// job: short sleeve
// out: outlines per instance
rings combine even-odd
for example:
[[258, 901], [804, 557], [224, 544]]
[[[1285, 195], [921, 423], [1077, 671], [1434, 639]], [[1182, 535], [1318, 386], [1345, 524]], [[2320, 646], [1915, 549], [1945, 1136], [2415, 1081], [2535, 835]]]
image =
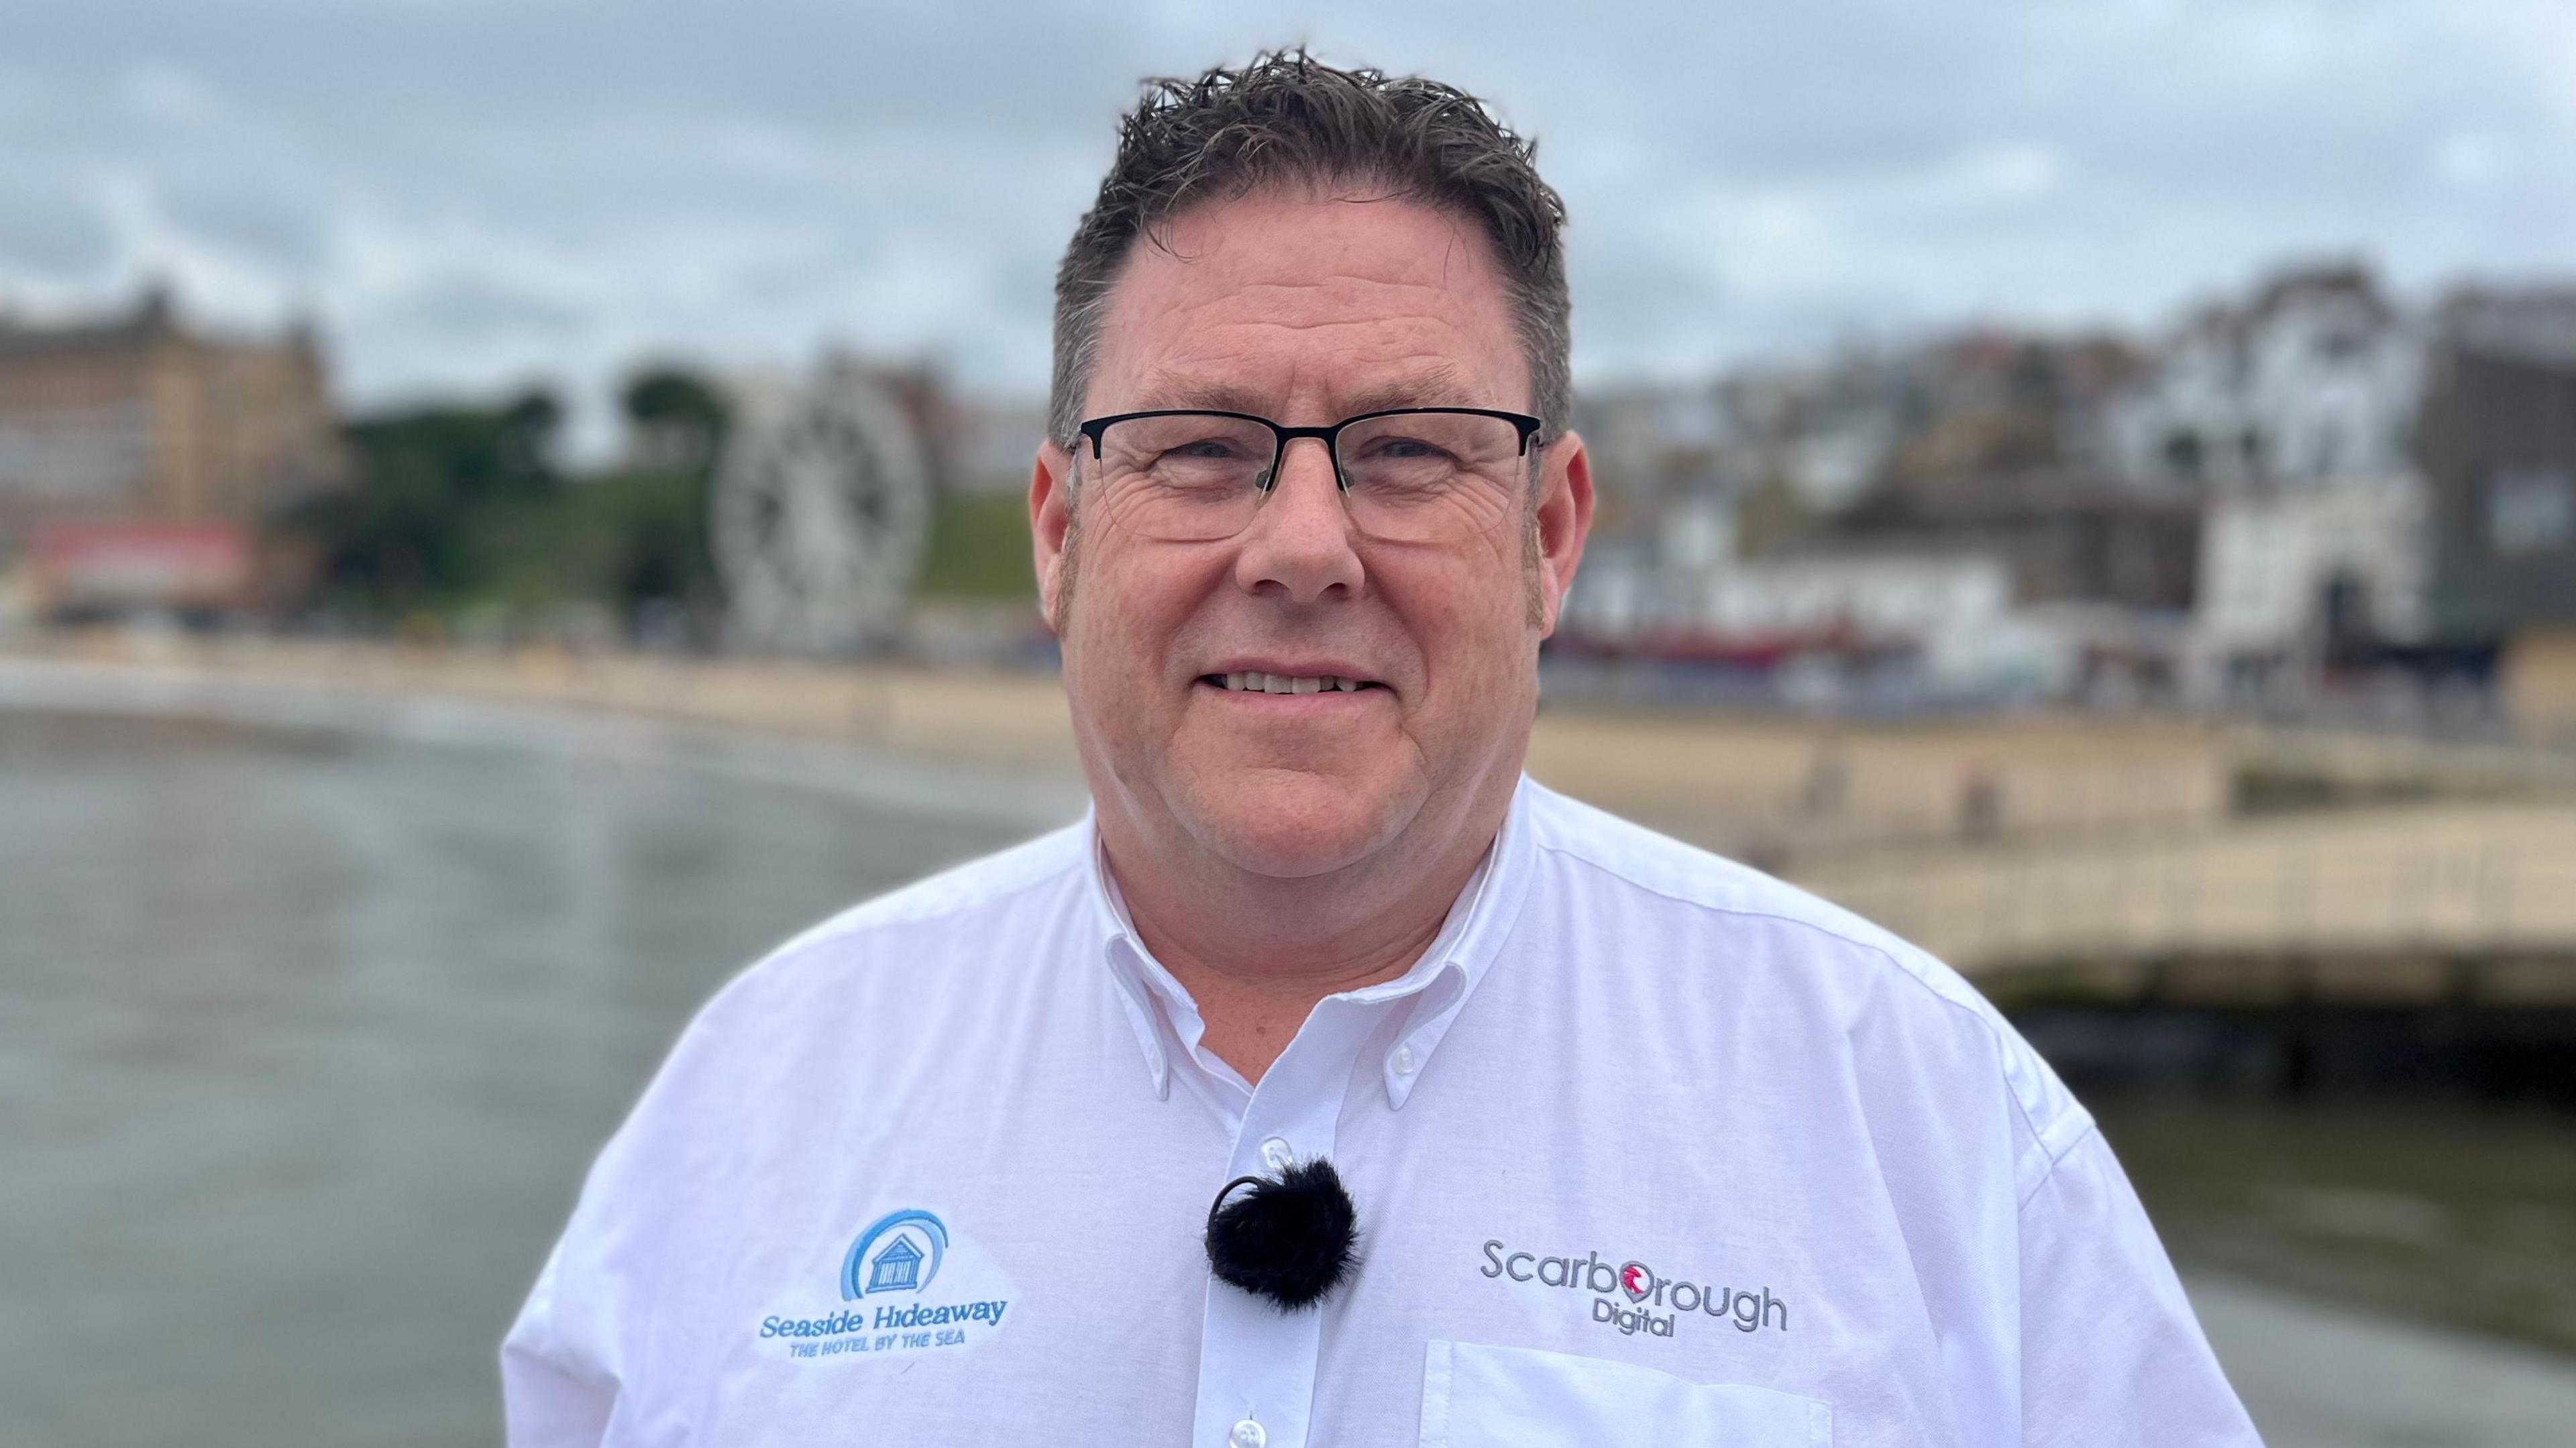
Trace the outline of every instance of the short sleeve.
[[501, 1349], [501, 1366], [506, 1444], [511, 1448], [594, 1448], [604, 1442], [616, 1394], [616, 1381], [594, 1345], [566, 1332], [555, 1311], [563, 1248], [559, 1245], [549, 1258]]
[[2153, 1227], [2108, 1144], [2097, 1130], [2087, 1130], [2064, 1150], [2021, 1207], [2023, 1438], [2028, 1445], [2084, 1445], [2088, 1448], [2182, 1448], [2183, 1444], [2259, 1448], [2260, 1439], [2210, 1348]]
[[637, 1442], [651, 1414], [633, 1391], [691, 1320], [693, 1268], [701, 1258], [678, 1244], [719, 1235], [704, 1226], [713, 1198], [694, 1184], [733, 1180], [737, 1172], [728, 1153], [741, 1138], [743, 1068], [735, 1045], [749, 977], [739, 977], [700, 1011], [590, 1169], [572, 1213], [503, 1343], [500, 1363], [508, 1448], [596, 1448], [605, 1442]]

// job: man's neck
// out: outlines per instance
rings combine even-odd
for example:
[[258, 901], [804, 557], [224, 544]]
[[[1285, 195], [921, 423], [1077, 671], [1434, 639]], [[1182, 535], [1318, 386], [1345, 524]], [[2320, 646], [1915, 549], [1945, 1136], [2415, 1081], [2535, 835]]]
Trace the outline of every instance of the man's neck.
[[1145, 947], [1191, 995], [1204, 1025], [1202, 1045], [1255, 1084], [1290, 1043], [1318, 1001], [1328, 996], [1401, 977], [1438, 937], [1450, 910], [1494, 842], [1499, 817], [1490, 828], [1470, 829], [1430, 859], [1400, 862], [1372, 859], [1323, 876], [1284, 881], [1230, 869], [1169, 868], [1128, 832], [1103, 824], [1104, 851], [1130, 918]]

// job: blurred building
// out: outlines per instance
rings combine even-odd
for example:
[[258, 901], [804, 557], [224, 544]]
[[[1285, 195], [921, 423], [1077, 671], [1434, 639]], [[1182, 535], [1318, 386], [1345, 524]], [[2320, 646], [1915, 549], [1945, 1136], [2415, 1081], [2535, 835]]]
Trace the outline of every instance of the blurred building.
[[2365, 265], [2332, 263], [2289, 268], [2259, 283], [2244, 300], [2203, 307], [2161, 342], [2150, 366], [2105, 409], [2102, 439], [2108, 464], [2123, 477], [2200, 497], [2204, 511], [2196, 601], [2181, 668], [2186, 689], [2206, 701], [2310, 693], [2337, 670], [2392, 658], [2424, 639], [2428, 556], [2425, 489], [2410, 450], [2425, 368], [2423, 319], [2394, 303]]
[[[1573, 649], [1761, 669], [1812, 679], [1827, 671], [1905, 677], [1927, 697], [2027, 697], [2081, 687], [2096, 662], [2136, 651], [2121, 610], [2167, 615], [2190, 607], [2199, 517], [2189, 491], [2133, 488], [2097, 469], [2105, 405], [2147, 365], [2137, 351], [2114, 337], [2058, 339], [1987, 328], [1898, 347], [1853, 348], [1811, 365], [1746, 369], [1711, 384], [1588, 394], [1578, 409], [1601, 501], [1594, 547], [1567, 617]], [[2108, 617], [2116, 648], [2098, 646]]]
[[2390, 301], [2366, 266], [2339, 264], [2290, 269], [2261, 283], [2243, 303], [2205, 307], [2160, 344], [2154, 364], [2110, 406], [2105, 422], [2109, 466], [2128, 477], [2210, 485], [2221, 494], [2233, 486], [2287, 482], [2329, 484], [2352, 479], [2384, 479], [2410, 472], [2409, 432], [2421, 385], [2424, 341], [2421, 326]]
[[1887, 459], [1882, 483], [1976, 475], [2120, 473], [2104, 443], [2108, 407], [2151, 366], [2151, 358], [2123, 339], [2096, 334], [2060, 338], [1988, 327], [1937, 340], [1908, 356], [1903, 438]]
[[2336, 487], [2304, 487], [2275, 480], [2242, 483], [2208, 497], [2202, 524], [2197, 596], [2185, 666], [2193, 692], [2208, 701], [2273, 696], [2310, 687], [2324, 670], [2349, 666], [2425, 639], [2428, 559], [2426, 491], [2412, 474], [2350, 480]]
[[2417, 444], [2432, 490], [2432, 626], [2440, 638], [2455, 645], [2497, 647], [2506, 655], [2508, 704], [2522, 726], [2551, 735], [2576, 735], [2576, 288], [2463, 291], [2442, 307]]
[[2205, 704], [2485, 718], [2499, 658], [2507, 704], [2524, 723], [2576, 738], [2576, 287], [2463, 290], [2438, 307], [2399, 305], [2365, 266], [2289, 267], [2146, 343], [1979, 328], [1906, 346], [1850, 349], [1817, 363], [1747, 368], [1713, 382], [1592, 390], [1577, 405], [1600, 497], [1594, 544], [1566, 616], [1566, 652], [1765, 670], [1917, 667], [1941, 694], [2172, 692]]
[[257, 527], [280, 507], [336, 480], [341, 470], [325, 364], [310, 330], [298, 327], [267, 339], [215, 336], [184, 324], [165, 292], [154, 288], [127, 315], [64, 325], [34, 325], [0, 318], [0, 552], [33, 560], [40, 608], [52, 612], [144, 606], [222, 608], [246, 605], [261, 588], [263, 566], [287, 567], [260, 554]]
[[1947, 550], [1979, 548], [2007, 560], [2017, 602], [2028, 604], [2088, 603], [2159, 612], [2185, 612], [2196, 597], [2201, 516], [2196, 498], [2136, 487], [2126, 479], [2079, 470], [1971, 472], [1886, 488], [1836, 522], [1837, 535], [1891, 543], [1902, 540]]

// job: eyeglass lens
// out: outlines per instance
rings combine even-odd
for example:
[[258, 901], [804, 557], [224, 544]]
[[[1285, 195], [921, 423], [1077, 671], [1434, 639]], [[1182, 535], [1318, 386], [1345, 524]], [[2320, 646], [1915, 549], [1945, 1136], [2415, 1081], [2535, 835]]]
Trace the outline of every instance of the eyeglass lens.
[[[1341, 430], [1333, 447], [1346, 505], [1354, 525], [1366, 536], [1404, 542], [1452, 542], [1489, 531], [1513, 510], [1526, 465], [1519, 428], [1507, 420], [1464, 412], [1420, 412], [1359, 419]], [[1261, 422], [1218, 414], [1184, 413], [1122, 419], [1101, 430], [1097, 469], [1098, 505], [1116, 525], [1145, 537], [1171, 541], [1202, 541], [1229, 537], [1248, 526], [1277, 479], [1281, 464], [1277, 434]]]

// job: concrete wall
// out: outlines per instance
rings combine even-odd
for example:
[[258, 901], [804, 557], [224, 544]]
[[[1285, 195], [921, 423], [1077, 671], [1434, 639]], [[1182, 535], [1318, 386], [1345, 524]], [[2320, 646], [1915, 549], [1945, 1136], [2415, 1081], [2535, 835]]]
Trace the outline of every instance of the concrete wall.
[[2510, 639], [2501, 664], [2501, 683], [2508, 719], [2519, 734], [2534, 741], [2576, 744], [2576, 624], [2527, 628]]

